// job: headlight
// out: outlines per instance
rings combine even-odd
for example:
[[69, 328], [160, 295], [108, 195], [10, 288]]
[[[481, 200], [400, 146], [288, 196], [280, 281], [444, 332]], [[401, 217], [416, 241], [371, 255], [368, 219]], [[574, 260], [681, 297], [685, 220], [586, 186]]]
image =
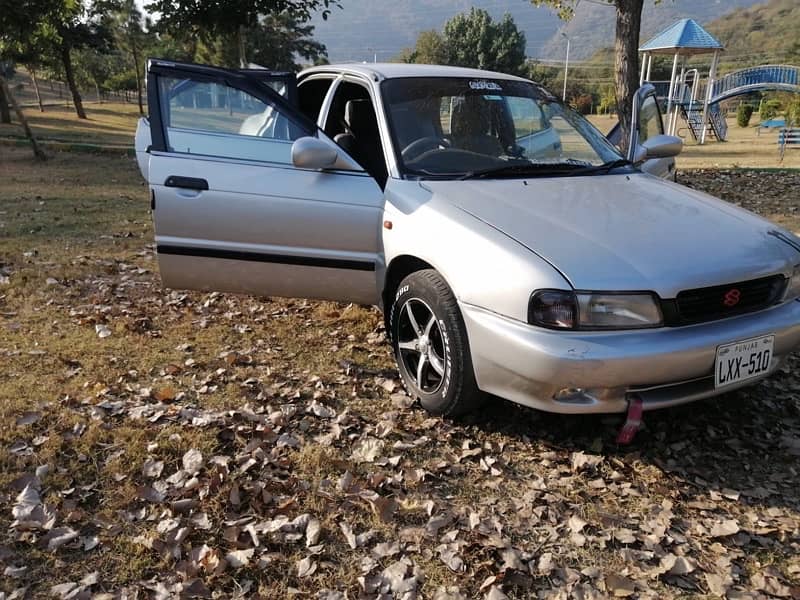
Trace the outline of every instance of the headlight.
[[663, 321], [660, 307], [652, 294], [617, 294], [595, 293], [577, 293], [579, 309], [579, 328], [594, 329], [623, 329], [653, 327], [661, 325]]
[[663, 324], [663, 319], [657, 298], [653, 294], [645, 293], [573, 292], [557, 290], [543, 290], [534, 293], [529, 303], [528, 322], [534, 325], [555, 329], [605, 330], [649, 328], [657, 327]]
[[784, 298], [785, 301], [794, 300], [792, 299], [800, 298], [800, 265], [796, 265], [794, 269], [793, 274], [790, 280], [789, 280], [786, 292]]
[[556, 290], [544, 290], [534, 293], [529, 302], [528, 323], [554, 329], [574, 329], [577, 323], [577, 304], [575, 296], [572, 292]]

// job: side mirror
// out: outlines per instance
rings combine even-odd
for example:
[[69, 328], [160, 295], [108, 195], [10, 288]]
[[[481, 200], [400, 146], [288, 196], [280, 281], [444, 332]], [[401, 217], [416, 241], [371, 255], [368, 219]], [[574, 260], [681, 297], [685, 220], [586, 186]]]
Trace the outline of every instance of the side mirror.
[[646, 150], [646, 159], [653, 159], [674, 157], [680, 154], [683, 148], [683, 140], [678, 137], [661, 134], [652, 137], [639, 145]]
[[348, 157], [336, 145], [329, 141], [312, 137], [303, 137], [296, 140], [292, 145], [291, 154], [293, 165], [300, 168], [316, 170], [328, 169], [358, 171], [364, 170]]

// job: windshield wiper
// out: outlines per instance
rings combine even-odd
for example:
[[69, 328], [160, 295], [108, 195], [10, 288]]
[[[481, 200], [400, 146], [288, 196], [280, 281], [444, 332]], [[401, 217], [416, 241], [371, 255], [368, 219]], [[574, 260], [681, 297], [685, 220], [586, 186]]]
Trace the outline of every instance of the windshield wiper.
[[581, 161], [571, 160], [560, 162], [546, 162], [518, 163], [510, 165], [505, 165], [488, 169], [472, 171], [466, 173], [459, 177], [460, 180], [510, 177], [530, 175], [531, 176], [567, 175], [590, 168], [592, 168], [592, 164]]
[[574, 159], [568, 159], [562, 162], [542, 162], [507, 165], [479, 171], [468, 172], [458, 178], [462, 180], [472, 179], [513, 177], [518, 176], [572, 176], [589, 175], [601, 173], [607, 173], [614, 169], [633, 165], [627, 159], [619, 159], [596, 165]]
[[404, 174], [420, 178], [429, 179], [451, 179], [459, 175], [459, 173], [446, 173], [434, 172], [423, 169], [416, 169], [405, 167]]
[[633, 166], [633, 163], [626, 159], [619, 159], [611, 161], [595, 166], [589, 166], [573, 173], [576, 175], [591, 174], [602, 173], [607, 173], [614, 169], [629, 166]]

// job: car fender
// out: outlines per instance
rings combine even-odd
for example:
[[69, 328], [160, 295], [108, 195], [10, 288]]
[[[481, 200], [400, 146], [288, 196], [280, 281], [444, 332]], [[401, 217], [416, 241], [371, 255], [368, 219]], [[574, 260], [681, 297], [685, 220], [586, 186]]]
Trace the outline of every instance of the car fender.
[[571, 289], [567, 280], [555, 267], [510, 237], [455, 206], [442, 197], [426, 189], [424, 182], [391, 180], [387, 186], [383, 236], [386, 263], [391, 269], [391, 261], [402, 256], [411, 256], [429, 264], [439, 272], [448, 283], [459, 302], [476, 306], [526, 323], [529, 298], [536, 289]]

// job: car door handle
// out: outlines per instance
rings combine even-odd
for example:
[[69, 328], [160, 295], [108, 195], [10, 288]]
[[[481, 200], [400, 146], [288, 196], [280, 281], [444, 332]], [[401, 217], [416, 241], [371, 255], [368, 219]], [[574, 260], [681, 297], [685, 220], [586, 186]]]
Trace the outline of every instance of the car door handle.
[[170, 187], [205, 191], [209, 189], [209, 186], [207, 180], [201, 178], [197, 178], [177, 176], [168, 176], [164, 184], [166, 187]]

